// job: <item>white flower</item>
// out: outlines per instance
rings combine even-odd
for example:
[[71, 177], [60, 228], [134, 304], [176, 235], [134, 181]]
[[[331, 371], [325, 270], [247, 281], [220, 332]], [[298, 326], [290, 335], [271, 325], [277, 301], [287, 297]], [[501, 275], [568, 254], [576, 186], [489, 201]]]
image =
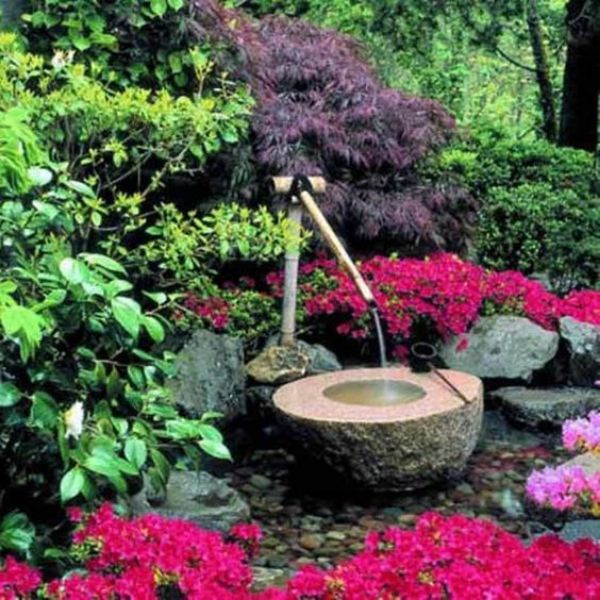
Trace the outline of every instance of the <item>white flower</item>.
[[57, 51], [52, 58], [51, 61], [52, 66], [57, 70], [61, 69], [72, 62], [74, 57], [74, 51], [65, 52], [61, 51]]
[[83, 425], [85, 414], [83, 403], [79, 401], [74, 403], [64, 415], [64, 420], [66, 427], [66, 431], [65, 438], [73, 437], [74, 439], [78, 439], [81, 435], [83, 431]]

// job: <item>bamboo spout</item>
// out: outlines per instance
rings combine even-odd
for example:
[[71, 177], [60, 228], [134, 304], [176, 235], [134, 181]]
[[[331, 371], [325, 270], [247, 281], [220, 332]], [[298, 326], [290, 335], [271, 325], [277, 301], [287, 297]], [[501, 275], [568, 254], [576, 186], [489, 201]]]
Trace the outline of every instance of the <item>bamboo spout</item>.
[[324, 239], [334, 254], [336, 258], [344, 270], [349, 274], [362, 297], [369, 306], [374, 305], [375, 300], [371, 290], [338, 237], [335, 233], [318, 206], [313, 197], [307, 190], [300, 192], [300, 199], [303, 205], [319, 229]]
[[[375, 305], [375, 300], [371, 290], [350, 256], [318, 206], [312, 193], [323, 193], [327, 187], [324, 179], [320, 177], [312, 177], [296, 176], [294, 177], [278, 177], [271, 179], [274, 192], [290, 194], [290, 204], [288, 210], [288, 218], [299, 230], [302, 216], [302, 206], [306, 210], [316, 225], [324, 239], [343, 269], [349, 274], [364, 300], [372, 309]], [[283, 310], [281, 333], [281, 344], [290, 346], [295, 344], [295, 321], [297, 294], [297, 283], [299, 256], [299, 247], [289, 247], [286, 252]]]

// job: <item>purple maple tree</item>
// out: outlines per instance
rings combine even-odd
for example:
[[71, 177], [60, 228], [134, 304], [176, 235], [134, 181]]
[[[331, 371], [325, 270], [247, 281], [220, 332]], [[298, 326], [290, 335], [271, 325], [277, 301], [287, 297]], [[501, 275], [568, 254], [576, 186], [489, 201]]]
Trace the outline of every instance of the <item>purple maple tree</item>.
[[414, 255], [440, 250], [460, 252], [464, 250], [476, 215], [476, 202], [463, 190], [451, 185], [425, 183], [419, 180], [416, 167], [422, 157], [449, 140], [455, 127], [454, 120], [438, 102], [412, 96], [384, 87], [365, 58], [361, 46], [349, 37], [297, 20], [275, 17], [252, 21], [239, 12], [225, 10], [213, 0], [192, 0], [191, 29], [196, 37], [220, 44], [229, 69], [250, 83], [257, 101], [252, 124], [252, 155], [256, 181], [265, 181], [269, 176], [300, 173], [325, 176], [329, 184], [327, 193], [319, 199], [323, 211], [353, 249], [364, 252], [386, 249]]

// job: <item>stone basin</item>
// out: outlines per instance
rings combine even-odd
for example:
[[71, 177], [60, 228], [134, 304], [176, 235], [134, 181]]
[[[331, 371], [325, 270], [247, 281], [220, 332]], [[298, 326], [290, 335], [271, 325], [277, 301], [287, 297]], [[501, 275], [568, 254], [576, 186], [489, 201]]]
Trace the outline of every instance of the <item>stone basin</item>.
[[443, 370], [443, 374], [470, 401], [466, 404], [443, 380], [433, 373], [414, 373], [403, 366], [383, 369], [355, 369], [318, 375], [290, 383], [279, 388], [273, 398], [279, 418], [290, 434], [290, 438], [299, 454], [337, 473], [344, 482], [356, 487], [383, 491], [410, 490], [460, 475], [475, 447], [482, 427], [483, 411], [483, 385], [477, 377], [457, 371]]

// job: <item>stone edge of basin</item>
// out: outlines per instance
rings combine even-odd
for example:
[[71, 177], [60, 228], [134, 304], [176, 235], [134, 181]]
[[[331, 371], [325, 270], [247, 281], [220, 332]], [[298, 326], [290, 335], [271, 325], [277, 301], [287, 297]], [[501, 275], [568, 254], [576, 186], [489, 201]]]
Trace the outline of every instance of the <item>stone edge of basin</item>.
[[[394, 367], [390, 368], [375, 368], [353, 369], [329, 373], [305, 378], [285, 385], [278, 389], [273, 398], [274, 404], [278, 410], [289, 416], [311, 421], [317, 421], [359, 423], [385, 423], [415, 420], [458, 410], [465, 405], [455, 392], [434, 373], [414, 373], [406, 367]], [[350, 405], [327, 398], [323, 392], [329, 386], [344, 382], [373, 380], [374, 379], [386, 379], [396, 381], [405, 381], [420, 386], [425, 390], [426, 396], [421, 399], [405, 404], [385, 406]], [[480, 379], [467, 373], [443, 369], [442, 373], [473, 403], [483, 403], [483, 385]]]

